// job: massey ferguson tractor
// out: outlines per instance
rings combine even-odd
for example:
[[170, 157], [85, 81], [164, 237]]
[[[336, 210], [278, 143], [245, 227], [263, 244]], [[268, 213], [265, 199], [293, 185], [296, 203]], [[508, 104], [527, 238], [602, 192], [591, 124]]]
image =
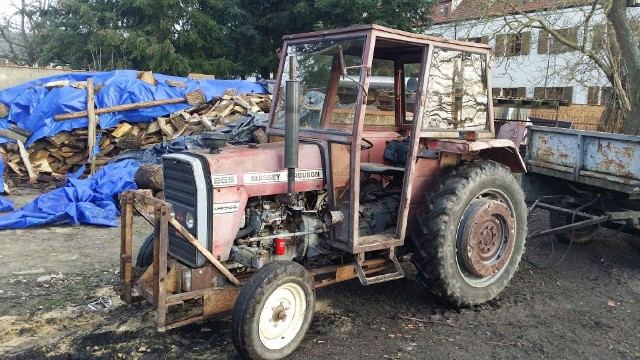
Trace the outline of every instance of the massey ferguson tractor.
[[[315, 288], [357, 278], [365, 286], [405, 277], [399, 259], [411, 255], [418, 282], [442, 300], [457, 307], [478, 305], [499, 296], [516, 271], [524, 249], [528, 217], [523, 192], [513, 174], [526, 170], [512, 139], [497, 139], [494, 132], [491, 86], [490, 48], [482, 44], [453, 41], [371, 25], [285, 36], [265, 144], [227, 145], [224, 137], [212, 132], [202, 135], [207, 149], [163, 156], [164, 202], [132, 190], [121, 195], [122, 222], [120, 295], [127, 302], [143, 299], [153, 306], [158, 329], [164, 331], [231, 311], [233, 341], [238, 352], [248, 359], [281, 359], [292, 353], [302, 341], [314, 317]], [[133, 211], [138, 211], [154, 228], [153, 236], [141, 247], [136, 268], [132, 260]], [[154, 209], [152, 214], [138, 209], [142, 204]]]

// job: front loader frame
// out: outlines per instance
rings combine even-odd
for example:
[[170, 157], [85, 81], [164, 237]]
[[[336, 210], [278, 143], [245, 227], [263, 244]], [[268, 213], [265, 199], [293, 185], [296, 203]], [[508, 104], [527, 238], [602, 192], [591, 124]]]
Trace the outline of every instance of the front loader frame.
[[[120, 194], [121, 224], [120, 281], [116, 287], [122, 300], [128, 304], [145, 300], [154, 307], [158, 331], [164, 331], [206, 319], [233, 309], [242, 285], [241, 279], [249, 278], [253, 273], [246, 273], [237, 276], [233, 274], [191, 235], [172, 215], [173, 208], [171, 204], [138, 191], [132, 190]], [[229, 284], [181, 292], [181, 264], [170, 258], [168, 252], [169, 238], [168, 234], [169, 226], [173, 226], [179, 233], [202, 253], [208, 261], [204, 268], [197, 269], [205, 274], [224, 275]], [[134, 273], [132, 252], [134, 215], [136, 212], [154, 227], [153, 262], [134, 282]], [[308, 270], [314, 281], [314, 287], [318, 288], [359, 277], [353, 263]], [[367, 260], [362, 263], [363, 274], [372, 274], [387, 270], [391, 270], [388, 259], [376, 258]], [[193, 310], [193, 304], [197, 309], [194, 316], [194, 311], [168, 311], [177, 305], [182, 305], [181, 310], [190, 305], [189, 310]], [[134, 289], [139, 294], [134, 297]]]
[[[171, 216], [173, 208], [171, 204], [138, 191], [127, 191], [120, 196], [121, 211], [122, 215], [120, 269], [121, 290], [120, 295], [123, 300], [129, 304], [137, 300], [146, 300], [154, 306], [157, 325], [160, 332], [205, 319], [219, 313], [232, 309], [240, 288], [241, 282], [234, 276], [204, 248], [198, 248], [212, 263], [224, 269], [223, 273], [233, 285], [227, 285], [185, 292], [175, 291], [180, 288], [179, 264], [174, 261], [170, 261], [168, 255], [168, 230], [170, 225], [183, 235], [190, 235], [186, 229]], [[153, 262], [142, 275], [135, 285], [133, 279], [132, 245], [134, 212], [138, 212], [142, 217], [154, 227]], [[189, 300], [194, 300], [202, 306], [198, 315], [181, 318], [169, 322], [167, 318], [170, 306], [182, 305]], [[140, 206], [153, 209], [153, 216], [148, 215]], [[199, 244], [195, 238], [185, 236], [190, 242]], [[136, 298], [133, 297], [134, 286], [140, 296]]]

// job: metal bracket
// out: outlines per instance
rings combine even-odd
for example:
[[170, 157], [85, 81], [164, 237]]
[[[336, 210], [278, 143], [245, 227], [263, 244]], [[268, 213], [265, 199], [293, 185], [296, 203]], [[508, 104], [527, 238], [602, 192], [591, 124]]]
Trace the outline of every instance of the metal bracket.
[[363, 268], [364, 258], [364, 253], [358, 254], [357, 258], [354, 265], [356, 272], [361, 283], [366, 286], [373, 284], [394, 280], [404, 277], [404, 273], [394, 253], [393, 249], [389, 249], [389, 260], [393, 265], [394, 271], [390, 273], [375, 276], [371, 277], [367, 277], [365, 273]]
[[441, 158], [441, 151], [439, 150], [425, 149], [422, 149], [418, 155], [419, 158], [431, 159], [438, 160]]

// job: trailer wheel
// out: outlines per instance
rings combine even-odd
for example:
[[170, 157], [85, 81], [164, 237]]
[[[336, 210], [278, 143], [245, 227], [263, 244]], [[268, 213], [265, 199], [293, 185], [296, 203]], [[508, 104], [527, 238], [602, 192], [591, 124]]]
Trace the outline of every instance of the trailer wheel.
[[425, 204], [417, 216], [417, 234], [411, 237], [415, 248], [412, 260], [418, 271], [417, 280], [442, 300], [456, 306], [473, 306], [495, 298], [508, 284], [518, 267], [524, 248], [527, 231], [527, 211], [523, 193], [518, 182], [508, 168], [496, 162], [483, 160], [471, 162], [454, 169], [442, 178], [435, 190], [426, 196]]
[[298, 347], [305, 335], [311, 323], [315, 307], [315, 294], [312, 277], [302, 265], [289, 261], [276, 261], [270, 263], [258, 270], [254, 276], [243, 286], [237, 299], [232, 314], [232, 338], [237, 351], [247, 359], [281, 359], [291, 354]]
[[[596, 224], [589, 226], [580, 228], [573, 230], [573, 241], [572, 238], [572, 231], [555, 234], [558, 240], [565, 243], [587, 243], [593, 240], [601, 225]], [[561, 215], [559, 214], [554, 214], [550, 212], [549, 215], [549, 221], [551, 228], [561, 227], [570, 224], [572, 224], [574, 219], [572, 214]], [[561, 207], [569, 208], [572, 206], [566, 202], [562, 202]], [[583, 217], [575, 216], [575, 222], [585, 220]]]
[[141, 268], [145, 268], [151, 265], [153, 261], [153, 254], [154, 234], [153, 230], [147, 237], [144, 241], [139, 250], [138, 254], [136, 258], [136, 267]]

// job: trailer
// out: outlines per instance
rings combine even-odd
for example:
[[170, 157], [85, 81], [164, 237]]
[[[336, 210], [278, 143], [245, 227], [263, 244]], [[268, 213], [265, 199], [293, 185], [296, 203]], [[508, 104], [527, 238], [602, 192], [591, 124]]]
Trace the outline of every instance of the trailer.
[[522, 177], [522, 185], [529, 201], [533, 201], [530, 212], [537, 208], [549, 211], [551, 228], [530, 233], [528, 239], [554, 235], [564, 242], [584, 243], [592, 240], [601, 226], [629, 233], [640, 234], [640, 136], [634, 136], [540, 126], [531, 126], [528, 130], [525, 158], [528, 173]]

